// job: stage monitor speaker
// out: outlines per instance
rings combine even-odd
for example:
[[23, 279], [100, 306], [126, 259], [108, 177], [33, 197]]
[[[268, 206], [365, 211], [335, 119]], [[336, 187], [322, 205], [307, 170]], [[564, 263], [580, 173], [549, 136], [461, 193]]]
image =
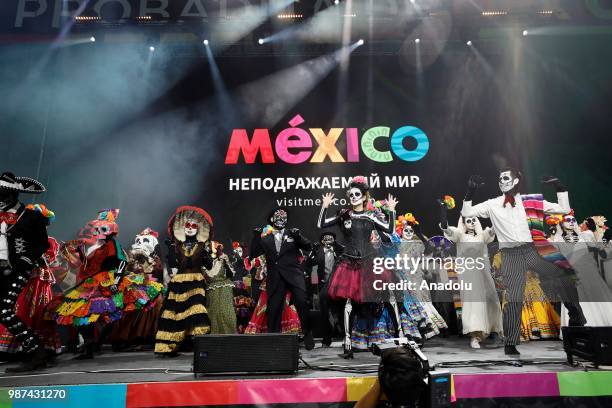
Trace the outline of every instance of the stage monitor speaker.
[[194, 360], [193, 369], [195, 375], [202, 374], [246, 374], [269, 373], [295, 373], [298, 369], [299, 346], [297, 334], [281, 334], [271, 333], [250, 335], [241, 334], [229, 335], [213, 335], [195, 336], [194, 341]]
[[573, 357], [575, 356], [591, 362], [597, 367], [600, 365], [612, 365], [612, 326], [598, 327], [582, 326], [571, 326], [562, 328], [564, 349], [567, 355], [568, 363], [573, 364]]

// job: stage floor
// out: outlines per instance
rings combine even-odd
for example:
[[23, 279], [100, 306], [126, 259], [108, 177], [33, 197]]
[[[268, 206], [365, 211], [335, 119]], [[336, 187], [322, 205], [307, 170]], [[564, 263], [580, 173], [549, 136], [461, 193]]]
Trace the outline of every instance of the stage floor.
[[[134, 352], [114, 352], [105, 350], [92, 360], [74, 361], [71, 354], [58, 356], [56, 366], [29, 374], [13, 375], [3, 374], [4, 368], [15, 364], [1, 364], [0, 387], [121, 383], [194, 381], [192, 370], [193, 353], [185, 353], [173, 359], [155, 357], [152, 351]], [[481, 349], [475, 351], [469, 347], [467, 338], [452, 337], [447, 339], [435, 338], [427, 342], [423, 350], [432, 365], [470, 361], [474, 362], [465, 366], [444, 368], [455, 374], [501, 373], [552, 372], [580, 370], [569, 366], [565, 363], [566, 357], [561, 341], [535, 341], [523, 344], [518, 348], [521, 352], [520, 360], [507, 358], [503, 352], [503, 345], [484, 342]], [[337, 355], [342, 351], [339, 343], [335, 343], [329, 348], [322, 348], [319, 341], [316, 348], [310, 351], [300, 349], [302, 358], [311, 366], [326, 367], [325, 371], [308, 369], [301, 362], [299, 372], [293, 375], [243, 376], [250, 379], [263, 378], [311, 378], [372, 376], [380, 358], [370, 353], [355, 353], [354, 360], [344, 360]], [[355, 366], [366, 365], [362, 367], [373, 371], [369, 374], [349, 374], [339, 371], [329, 371], [338, 366]], [[231, 376], [199, 377], [198, 380], [216, 379], [236, 379], [242, 376]], [[487, 365], [488, 361], [496, 364]]]

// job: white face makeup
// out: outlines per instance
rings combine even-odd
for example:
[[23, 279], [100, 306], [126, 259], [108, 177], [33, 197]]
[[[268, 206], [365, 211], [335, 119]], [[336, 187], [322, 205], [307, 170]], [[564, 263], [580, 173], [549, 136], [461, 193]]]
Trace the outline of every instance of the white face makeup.
[[414, 236], [414, 231], [410, 225], [406, 224], [403, 229], [402, 232], [402, 238], [405, 240], [412, 240]]
[[185, 223], [184, 231], [186, 236], [189, 237], [193, 237], [197, 235], [198, 229], [198, 224], [193, 220], [187, 220]]
[[132, 252], [137, 253], [141, 253], [145, 255], [150, 256], [154, 251], [158, 243], [158, 241], [156, 237], [152, 235], [137, 235], [132, 246]]
[[511, 171], [505, 171], [500, 173], [499, 178], [499, 187], [501, 191], [501, 192], [506, 193], [513, 189], [518, 183], [520, 179], [512, 177]]
[[564, 230], [568, 231], [572, 231], [576, 229], [577, 222], [575, 217], [571, 215], [568, 215], [564, 216], [562, 225]]
[[468, 217], [464, 219], [464, 222], [466, 230], [470, 231], [474, 231], [475, 229], [477, 220], [476, 217]]
[[321, 241], [321, 243], [326, 247], [331, 247], [335, 241], [333, 236], [329, 235], [324, 235]]
[[350, 188], [352, 189], [348, 190], [348, 195], [347, 193], [350, 202], [352, 206], [356, 206], [364, 202], [364, 196], [362, 192], [357, 188]]
[[244, 256], [243, 255], [243, 251], [241, 247], [239, 247], [234, 250], [234, 252], [240, 257]]
[[272, 217], [271, 222], [274, 227], [279, 230], [280, 230], [284, 229], [287, 223], [288, 217], [288, 216], [287, 212], [281, 209], [280, 209], [276, 211], [275, 211]]
[[105, 225], [99, 225], [94, 227], [94, 235], [96, 239], [101, 240], [105, 240], [110, 233], [111, 233], [111, 229], [109, 226]]
[[345, 229], [351, 229], [352, 224], [352, 220], [350, 219], [348, 219], [343, 222], [343, 224]]

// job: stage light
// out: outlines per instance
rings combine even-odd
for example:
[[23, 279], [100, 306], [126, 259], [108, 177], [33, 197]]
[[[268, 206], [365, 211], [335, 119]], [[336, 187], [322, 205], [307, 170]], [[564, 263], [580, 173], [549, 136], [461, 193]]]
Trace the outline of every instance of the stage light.
[[93, 36], [90, 37], [90, 42], [95, 42], [96, 40], [97, 39]]
[[488, 17], [495, 16], [499, 16], [506, 15], [509, 13], [506, 11], [482, 11], [482, 16], [486, 16]]
[[472, 46], [472, 42], [473, 41], [469, 40], [465, 43], [469, 46]]
[[341, 2], [338, 0], [334, 0], [334, 4], [337, 5]]
[[420, 38], [417, 38], [413, 41], [417, 44], [421, 43], [420, 42]]
[[524, 30], [522, 33], [523, 36], [527, 36], [528, 34], [528, 30]]
[[416, 0], [410, 0], [410, 3], [415, 4], [416, 2]]
[[357, 41], [357, 45], [361, 46], [362, 45], [366, 42], [362, 39], [360, 39]]
[[263, 40], [265, 39], [259, 38], [258, 40], [258, 44], [261, 45], [263, 45], [265, 41]]
[[150, 46], [149, 48], [150, 52], [154, 52], [155, 51], [155, 47], [154, 46]]
[[208, 45], [209, 43], [210, 42], [206, 39], [204, 39], [203, 42], [204, 45]]

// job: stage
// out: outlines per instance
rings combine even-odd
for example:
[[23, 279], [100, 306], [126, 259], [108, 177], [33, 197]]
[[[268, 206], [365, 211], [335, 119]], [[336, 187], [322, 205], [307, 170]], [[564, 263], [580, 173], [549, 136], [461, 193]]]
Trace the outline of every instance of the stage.
[[[294, 375], [260, 375], [195, 377], [191, 371], [192, 353], [185, 353], [174, 359], [158, 358], [151, 352], [127, 352], [121, 353], [105, 350], [90, 361], [72, 361], [73, 355], [60, 355], [55, 366], [31, 375], [1, 375], [0, 380], [0, 406], [33, 406], [32, 402], [8, 400], [8, 389], [12, 387], [33, 387], [48, 386], [53, 389], [66, 389], [67, 397], [63, 400], [47, 400], [39, 406], [51, 407], [111, 406], [141, 407], [148, 406], [186, 406], [295, 404], [350, 406], [365, 393], [373, 380], [379, 358], [369, 353], [356, 353], [354, 360], [343, 360], [336, 355], [342, 350], [336, 342], [330, 348], [316, 348], [311, 351], [301, 350], [302, 359], [312, 368], [300, 361], [300, 371]], [[470, 350], [466, 338], [431, 339], [423, 349], [432, 365], [441, 366], [452, 373], [453, 383], [452, 395], [455, 406], [471, 406], [496, 405], [501, 397], [506, 401], [538, 401], [545, 406], [558, 406], [563, 401], [589, 399], [589, 405], [609, 406], [612, 401], [612, 371], [585, 369], [589, 364], [576, 368], [568, 366], [561, 341], [530, 342], [520, 347], [521, 359], [506, 359], [501, 345], [485, 342], [480, 350]], [[362, 373], [345, 373], [341, 366], [357, 369], [364, 369]]]

